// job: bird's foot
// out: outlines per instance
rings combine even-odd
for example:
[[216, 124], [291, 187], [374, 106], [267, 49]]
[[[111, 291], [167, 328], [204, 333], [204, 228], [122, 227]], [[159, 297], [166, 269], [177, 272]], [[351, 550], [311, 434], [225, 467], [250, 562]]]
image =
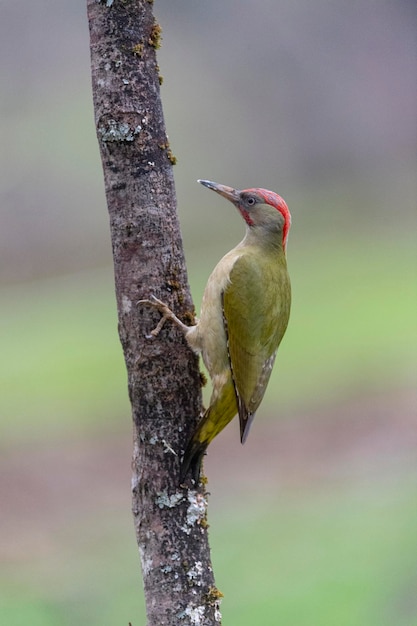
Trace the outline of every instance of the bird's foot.
[[185, 334], [188, 330], [188, 327], [184, 324], [179, 319], [165, 303], [160, 300], [153, 295], [151, 295], [151, 299], [147, 299], [139, 300], [136, 304], [146, 304], [151, 306], [160, 312], [162, 316], [156, 327], [146, 337], [150, 339], [158, 336], [164, 325], [167, 320], [172, 320]]

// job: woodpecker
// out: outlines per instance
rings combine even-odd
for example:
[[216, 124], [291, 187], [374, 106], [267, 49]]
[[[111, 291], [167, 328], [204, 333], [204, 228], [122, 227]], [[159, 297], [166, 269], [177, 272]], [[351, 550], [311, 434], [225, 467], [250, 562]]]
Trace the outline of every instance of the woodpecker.
[[157, 336], [166, 320], [170, 319], [182, 330], [189, 345], [197, 353], [201, 353], [212, 382], [212, 392], [209, 407], [205, 410], [185, 451], [180, 472], [180, 483], [190, 471], [196, 483], [199, 479], [201, 463], [208, 445], [235, 416], [239, 415], [241, 443], [245, 442], [252, 422], [266, 390], [278, 348], [286, 330], [290, 314], [291, 288], [286, 259], [286, 249], [291, 220], [290, 212], [284, 200], [276, 193], [260, 188], [239, 190], [207, 180], [198, 180], [202, 185], [213, 190], [233, 203], [246, 223], [246, 232], [242, 241], [222, 258], [209, 277], [203, 296], [200, 317], [193, 326], [187, 326], [162, 302], [154, 297], [139, 302], [151, 304], [162, 314], [161, 320], [150, 335]]

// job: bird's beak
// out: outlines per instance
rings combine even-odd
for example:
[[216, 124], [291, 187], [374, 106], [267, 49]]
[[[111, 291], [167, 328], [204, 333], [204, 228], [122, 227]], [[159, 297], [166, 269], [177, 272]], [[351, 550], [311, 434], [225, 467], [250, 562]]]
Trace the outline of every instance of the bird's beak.
[[200, 180], [199, 178], [198, 182], [210, 189], [215, 191], [236, 205], [239, 201], [239, 192], [233, 188], [207, 180]]

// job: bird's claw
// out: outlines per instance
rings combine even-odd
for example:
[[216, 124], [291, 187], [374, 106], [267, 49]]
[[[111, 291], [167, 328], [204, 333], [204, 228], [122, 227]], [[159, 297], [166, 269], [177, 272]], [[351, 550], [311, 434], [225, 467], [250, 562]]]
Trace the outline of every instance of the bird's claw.
[[171, 311], [167, 305], [152, 294], [149, 299], [142, 299], [137, 302], [137, 304], [147, 304], [158, 310], [161, 314], [165, 315], [169, 313], [171, 315]]
[[162, 307], [166, 307], [166, 304], [165, 304], [155, 296], [152, 293], [149, 298], [145, 298], [144, 300], [138, 300], [136, 304], [148, 304], [153, 307], [156, 308]]
[[147, 339], [154, 339], [158, 336], [166, 321], [173, 316], [172, 312], [166, 304], [157, 298], [152, 294], [149, 299], [142, 299], [137, 302], [137, 304], [146, 304], [151, 306], [156, 309], [160, 312], [162, 316], [156, 327], [148, 334], [146, 336]]
[[175, 324], [181, 329], [183, 333], [187, 333], [189, 329], [173, 312], [166, 304], [157, 298], [152, 294], [149, 299], [138, 300], [137, 304], [147, 304], [158, 310], [162, 317], [156, 327], [151, 332], [147, 337], [150, 338], [154, 338], [158, 336], [166, 321], [171, 320]]

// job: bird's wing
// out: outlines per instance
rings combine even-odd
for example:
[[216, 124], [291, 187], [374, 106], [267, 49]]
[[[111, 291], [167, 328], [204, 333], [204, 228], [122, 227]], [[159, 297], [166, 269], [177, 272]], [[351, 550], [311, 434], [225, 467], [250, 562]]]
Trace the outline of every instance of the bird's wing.
[[230, 281], [223, 294], [223, 314], [230, 365], [238, 402], [241, 436], [242, 443], [246, 439], [251, 422], [262, 399], [271, 373], [277, 349], [286, 327], [288, 316], [282, 302], [285, 292], [280, 284], [286, 280], [280, 280], [280, 269], [248, 255], [243, 255], [236, 261], [230, 274]]

